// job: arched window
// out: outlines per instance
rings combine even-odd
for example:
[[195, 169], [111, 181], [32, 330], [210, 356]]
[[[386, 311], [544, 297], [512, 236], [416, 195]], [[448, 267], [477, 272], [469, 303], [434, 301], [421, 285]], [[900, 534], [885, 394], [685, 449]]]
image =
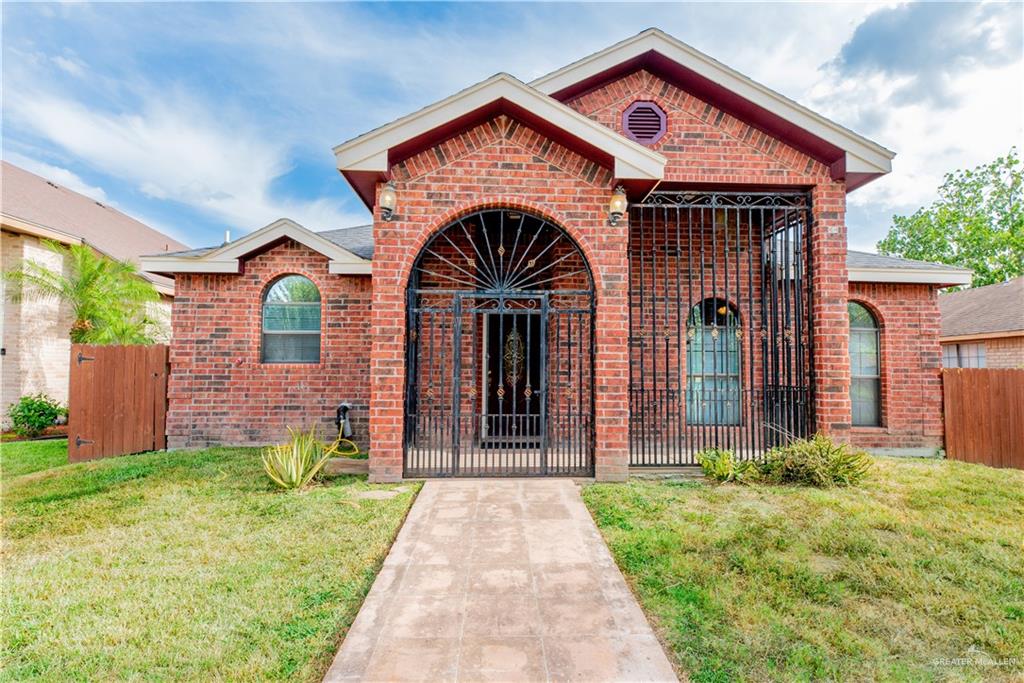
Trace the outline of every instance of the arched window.
[[740, 361], [740, 319], [735, 307], [723, 299], [710, 297], [692, 308], [687, 321], [687, 421], [692, 424], [727, 425], [740, 424], [741, 386]]
[[276, 280], [267, 290], [263, 299], [262, 322], [262, 362], [267, 363], [318, 363], [320, 359], [320, 329], [321, 317], [320, 294], [315, 284], [307, 278], [299, 275], [286, 275]]
[[852, 422], [853, 426], [881, 426], [880, 332], [878, 323], [874, 315], [862, 304], [855, 302], [848, 302], [848, 309], [850, 328], [849, 351], [850, 355]]

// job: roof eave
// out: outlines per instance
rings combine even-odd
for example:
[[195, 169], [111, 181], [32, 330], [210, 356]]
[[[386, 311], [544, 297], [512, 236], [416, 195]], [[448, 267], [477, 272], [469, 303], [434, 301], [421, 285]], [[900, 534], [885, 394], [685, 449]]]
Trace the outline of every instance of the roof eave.
[[[818, 153], [819, 160], [830, 165], [834, 178], [846, 178], [848, 190], [855, 189], [890, 171], [894, 152], [824, 117], [755, 81], [657, 29], [650, 29], [531, 82], [531, 86], [558, 99], [579, 95], [572, 87], [590, 82], [590, 88], [603, 73], [613, 74], [623, 64], [646, 66], [652, 55], [658, 55], [692, 73], [695, 77], [734, 95], [763, 113], [766, 120], [773, 119], [799, 129], [844, 154], [830, 158]], [[733, 114], [746, 121], [751, 117]], [[778, 138], [778, 132], [766, 131]]]
[[[663, 177], [667, 158], [624, 137], [506, 74], [499, 74], [439, 102], [340, 145], [334, 147], [337, 168], [369, 208], [373, 206], [375, 184], [384, 178], [392, 166], [414, 153], [454, 134], [453, 122], [464, 127], [479, 119], [499, 112], [543, 122], [562, 131], [576, 142], [577, 150], [610, 167], [618, 179], [657, 182]], [[411, 148], [409, 141], [418, 141]]]
[[952, 270], [942, 269], [933, 269], [865, 268], [848, 268], [848, 281], [853, 282], [920, 284], [927, 284], [941, 287], [971, 284], [972, 271], [961, 269]]
[[145, 272], [172, 277], [176, 273], [235, 274], [242, 272], [243, 264], [248, 256], [284, 239], [291, 239], [327, 257], [329, 274], [367, 275], [371, 273], [371, 261], [363, 258], [311, 231], [290, 219], [282, 218], [233, 242], [227, 243], [202, 255], [192, 256], [179, 256], [153, 255], [139, 257]]
[[1024, 329], [1009, 330], [969, 333], [965, 334], [947, 335], [940, 334], [939, 341], [943, 343], [947, 343], [991, 339], [1003, 339], [1019, 337], [1024, 337]]

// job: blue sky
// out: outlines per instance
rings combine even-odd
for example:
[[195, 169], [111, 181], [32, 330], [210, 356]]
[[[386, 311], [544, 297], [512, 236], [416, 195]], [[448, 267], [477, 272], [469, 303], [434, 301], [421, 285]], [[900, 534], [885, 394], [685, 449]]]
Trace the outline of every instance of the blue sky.
[[654, 25], [755, 79], [898, 152], [892, 174], [849, 195], [850, 245], [869, 249], [886, 232], [893, 212], [908, 212], [931, 201], [944, 172], [990, 160], [1024, 139], [1024, 17], [1021, 4], [630, 4], [143, 4], [13, 4], [3, 3], [3, 158], [110, 204], [194, 246], [218, 243], [227, 227], [235, 237], [286, 215], [316, 230], [366, 223], [370, 217], [335, 169], [330, 147], [503, 70], [527, 81]]

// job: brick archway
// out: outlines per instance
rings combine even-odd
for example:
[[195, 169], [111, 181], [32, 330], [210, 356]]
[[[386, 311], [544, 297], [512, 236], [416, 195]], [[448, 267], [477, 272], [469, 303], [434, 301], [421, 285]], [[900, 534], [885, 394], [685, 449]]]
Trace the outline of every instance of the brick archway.
[[459, 216], [426, 239], [412, 263], [407, 280], [405, 389], [403, 407], [403, 476], [592, 476], [594, 471], [594, 280], [589, 262], [579, 244], [562, 227], [532, 212], [497, 207]]

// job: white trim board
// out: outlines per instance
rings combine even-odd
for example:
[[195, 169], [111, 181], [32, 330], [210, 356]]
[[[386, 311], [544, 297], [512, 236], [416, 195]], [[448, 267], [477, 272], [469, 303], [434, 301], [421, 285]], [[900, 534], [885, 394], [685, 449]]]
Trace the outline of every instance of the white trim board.
[[240, 273], [244, 256], [284, 238], [291, 239], [329, 258], [329, 273], [334, 274], [369, 275], [372, 270], [372, 263], [298, 224], [290, 219], [282, 218], [237, 240], [225, 244], [204, 254], [195, 256], [151, 255], [139, 258], [145, 271], [159, 274], [168, 273]]
[[868, 268], [848, 268], [848, 281], [854, 282], [900, 283], [913, 284], [959, 285], [970, 284], [972, 279], [972, 271], [960, 269], [936, 269], [932, 270], [922, 269]]
[[546, 94], [556, 93], [631, 60], [653, 51], [671, 60], [788, 122], [845, 151], [845, 173], [885, 174], [891, 172], [894, 152], [822, 116], [761, 84], [658, 29], [652, 28], [533, 81], [529, 85]]
[[501, 73], [427, 107], [337, 146], [333, 148], [339, 171], [352, 171], [386, 173], [390, 162], [388, 155], [390, 149], [498, 101], [504, 100], [530, 112], [584, 142], [607, 153], [615, 159], [614, 175], [619, 179], [661, 180], [667, 160], [660, 154], [626, 138], [507, 74]]

